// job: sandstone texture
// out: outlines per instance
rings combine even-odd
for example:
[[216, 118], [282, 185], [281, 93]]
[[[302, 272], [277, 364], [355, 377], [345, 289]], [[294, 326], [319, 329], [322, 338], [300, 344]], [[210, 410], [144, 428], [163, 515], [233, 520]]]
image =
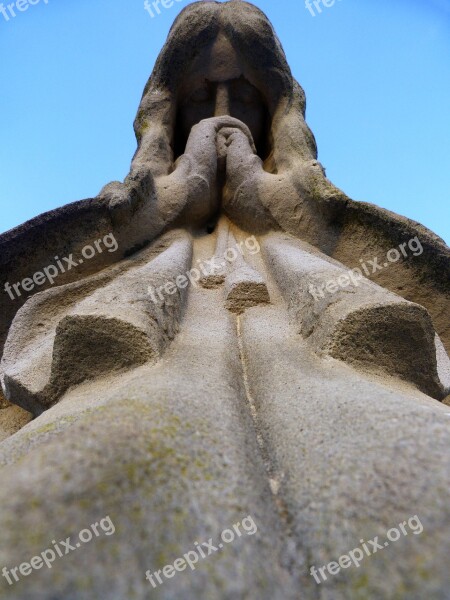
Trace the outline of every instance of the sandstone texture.
[[[0, 596], [6, 600], [195, 600], [450, 600], [450, 510], [448, 500], [450, 485], [450, 248], [422, 225], [370, 204], [353, 201], [326, 178], [312, 133], [305, 122], [305, 93], [291, 75], [281, 44], [265, 14], [245, 1], [222, 2], [193, 2], [177, 16], [147, 84], [134, 123], [138, 146], [126, 181], [107, 184], [98, 196], [46, 213], [0, 236], [0, 284], [20, 284], [16, 296], [4, 289], [0, 295], [0, 573]], [[56, 263], [54, 278], [36, 275]], [[358, 548], [362, 555], [358, 564], [347, 557]], [[313, 574], [321, 570], [327, 575], [319, 582]], [[190, 568], [185, 556], [198, 558]]]
[[11, 404], [4, 396], [0, 390], [0, 442], [9, 437], [18, 431], [32, 419], [32, 415], [28, 412], [20, 408], [19, 406]]

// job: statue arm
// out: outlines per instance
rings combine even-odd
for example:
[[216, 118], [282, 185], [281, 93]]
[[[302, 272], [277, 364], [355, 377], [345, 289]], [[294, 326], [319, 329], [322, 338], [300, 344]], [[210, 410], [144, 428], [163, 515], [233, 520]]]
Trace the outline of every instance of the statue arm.
[[114, 182], [103, 189], [100, 195], [106, 200], [111, 212], [113, 222], [126, 232], [124, 244], [142, 245], [150, 241], [170, 227], [177, 226], [196, 227], [204, 224], [219, 211], [220, 190], [218, 183], [218, 163], [221, 157], [221, 152], [217, 144], [218, 133], [226, 127], [241, 131], [254, 151], [250, 132], [246, 126], [238, 120], [228, 116], [223, 116], [202, 120], [192, 128], [186, 146], [184, 154], [176, 160], [170, 173], [161, 173], [162, 169], [154, 177], [149, 166], [148, 152], [144, 144], [133, 162], [133, 168], [124, 183]]
[[[426, 307], [431, 315], [434, 325], [446, 348], [450, 350], [450, 324], [447, 316], [450, 299], [450, 250], [440, 238], [423, 226], [411, 220], [371, 204], [352, 200], [326, 178], [324, 169], [317, 160], [299, 160], [287, 169], [276, 174], [267, 173], [260, 158], [255, 155], [244, 136], [236, 131], [224, 131], [228, 143], [227, 166], [227, 187], [225, 197], [225, 209], [233, 220], [247, 229], [257, 222], [261, 232], [280, 229], [306, 241], [350, 268], [361, 268], [364, 263], [371, 273], [362, 273], [373, 281], [406, 299]], [[389, 257], [399, 255], [398, 260], [392, 261]]]

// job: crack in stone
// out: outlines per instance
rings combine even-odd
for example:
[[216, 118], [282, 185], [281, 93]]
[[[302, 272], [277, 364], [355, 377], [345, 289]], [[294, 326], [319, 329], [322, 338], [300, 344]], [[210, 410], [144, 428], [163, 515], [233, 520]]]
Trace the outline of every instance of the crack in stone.
[[242, 334], [242, 317], [237, 314], [236, 321], [236, 326], [239, 354], [242, 370], [242, 375], [246, 397], [249, 407], [258, 446], [265, 469], [271, 493], [277, 509], [278, 514], [283, 524], [287, 537], [292, 537], [292, 532], [290, 524], [291, 518], [288, 508], [285, 502], [279, 495], [279, 490], [284, 477], [284, 472], [278, 472], [271, 458], [269, 449], [262, 433], [256, 403], [251, 391], [248, 373], [247, 363]]

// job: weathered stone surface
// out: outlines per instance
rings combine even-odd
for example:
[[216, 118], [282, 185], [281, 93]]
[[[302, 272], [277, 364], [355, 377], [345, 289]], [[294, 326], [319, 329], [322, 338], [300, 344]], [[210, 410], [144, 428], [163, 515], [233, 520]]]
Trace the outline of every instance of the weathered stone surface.
[[[228, 310], [237, 314], [241, 314], [248, 308], [262, 304], [266, 304], [270, 302], [270, 298], [264, 278], [252, 267], [247, 263], [241, 254], [238, 251], [236, 259], [230, 267], [229, 272], [225, 280], [224, 292], [226, 300], [225, 304]], [[230, 248], [237, 247], [236, 240], [231, 232], [228, 239]]]
[[[158, 570], [191, 549], [195, 541], [207, 540], [250, 513], [258, 525], [258, 533], [228, 546], [222, 554], [201, 562], [195, 572], [181, 573], [155, 591], [160, 597], [281, 599], [316, 598], [316, 584], [309, 574], [310, 565], [319, 567], [358, 546], [360, 539], [384, 538], [386, 531], [417, 513], [425, 530], [420, 536], [410, 535], [337, 578], [329, 578], [324, 596], [339, 599], [366, 597], [395, 598], [403, 588], [407, 598], [444, 597], [447, 588], [448, 510], [446, 491], [450, 483], [448, 410], [419, 392], [356, 373], [339, 361], [316, 359], [283, 314], [274, 289], [270, 307], [252, 307], [241, 316], [240, 347], [234, 316], [217, 308], [223, 301], [222, 290], [192, 290], [182, 330], [161, 362], [128, 373], [89, 382], [65, 395], [64, 399], [1, 446], [2, 486], [0, 492], [1, 562], [12, 567], [48, 547], [51, 539], [65, 539], [108, 514], [116, 525], [116, 533], [108, 539], [98, 538], [49, 570], [38, 571], [12, 588], [1, 588], [5, 598], [47, 599], [49, 588], [57, 598], [148, 598], [154, 592], [144, 578], [145, 569]], [[17, 511], [24, 515], [19, 524], [14, 517]], [[435, 556], [436, 543], [442, 552]]]
[[428, 312], [421, 306], [406, 301], [365, 278], [356, 275], [317, 251], [313, 254], [308, 246], [284, 234], [273, 234], [264, 244], [270, 267], [288, 305], [288, 309], [301, 334], [307, 339], [315, 352], [332, 356], [364, 369], [396, 376], [413, 383], [425, 393], [439, 400], [445, 396], [446, 385], [439, 378], [435, 340], [436, 335]]
[[0, 442], [9, 437], [18, 431], [31, 420], [32, 416], [30, 413], [10, 403], [5, 397], [1, 389], [0, 390]]
[[[98, 198], [78, 202], [40, 216], [0, 237], [0, 281], [17, 282], [53, 262], [55, 246], [78, 255], [83, 245], [113, 230], [120, 245], [117, 254], [104, 253], [60, 277], [59, 282], [73, 281], [116, 261], [152, 239], [173, 222], [197, 221], [214, 215], [218, 207], [217, 167], [215, 137], [223, 129], [228, 141], [224, 209], [239, 226], [254, 231], [281, 228], [311, 243], [350, 267], [359, 266], [359, 259], [370, 260], [416, 236], [420, 237], [424, 250], [421, 256], [409, 257], [372, 276], [376, 282], [411, 301], [425, 306], [431, 314], [434, 325], [448, 351], [450, 347], [450, 326], [447, 314], [450, 281], [449, 250], [440, 238], [419, 224], [372, 205], [351, 200], [328, 181], [318, 160], [315, 140], [305, 121], [305, 95], [298, 83], [293, 79], [280, 44], [261, 11], [247, 3], [233, 0], [222, 4], [196, 3], [187, 7], [175, 24], [147, 85], [135, 122], [138, 148], [126, 183], [113, 182], [104, 188]], [[252, 98], [251, 111], [234, 108], [237, 119], [224, 116], [206, 120], [192, 129], [175, 120], [174, 104], [179, 90], [184, 89], [185, 98], [209, 68], [220, 72], [211, 79], [244, 77], [256, 97], [263, 96], [262, 106]], [[2, 345], [14, 314], [25, 300], [24, 296], [12, 301], [3, 293], [0, 297], [0, 340]], [[255, 146], [248, 139], [247, 119], [251, 125], [253, 111], [266, 123], [259, 136], [258, 156], [247, 151]], [[222, 55], [196, 55], [196, 39], [201, 48], [209, 48], [218, 40]], [[209, 108], [191, 104], [189, 118], [195, 124]], [[232, 49], [225, 35], [219, 36], [220, 31], [233, 31]], [[267, 141], [267, 122], [271, 123], [271, 144]], [[218, 113], [226, 116], [228, 108], [219, 107]], [[178, 158], [173, 171], [173, 159]]]
[[225, 278], [227, 273], [227, 265], [225, 255], [228, 248], [229, 231], [230, 223], [225, 217], [222, 217], [217, 225], [217, 239], [215, 251], [209, 263], [204, 268], [200, 280], [200, 285], [207, 289], [214, 289], [221, 286], [225, 282]]
[[0, 442], [6, 439], [24, 427], [32, 419], [32, 415], [18, 406], [12, 405], [0, 410]]
[[[271, 457], [273, 475], [279, 482], [279, 497], [283, 499], [294, 547], [290, 555], [292, 568], [299, 567], [301, 580], [299, 597], [338, 600], [370, 598], [447, 599], [450, 580], [444, 548], [449, 548], [450, 511], [446, 497], [450, 482], [450, 463], [448, 449], [450, 434], [450, 410], [417, 391], [392, 385], [390, 380], [351, 373], [345, 364], [333, 359], [319, 360], [310, 353], [307, 342], [300, 340], [282, 313], [272, 306], [265, 309], [255, 308], [245, 313], [242, 324], [244, 351], [252, 394], [257, 404], [257, 423]], [[372, 540], [378, 535], [384, 549], [362, 561], [360, 566], [345, 569], [318, 586], [309, 572], [310, 566], [321, 567], [362, 546], [360, 540]], [[410, 532], [385, 548], [386, 532], [417, 514], [423, 526], [423, 533], [416, 535]]]
[[0, 409], [2, 409], [7, 408], [11, 406], [11, 403], [7, 400], [3, 394], [2, 390], [0, 388]]
[[[52, 288], [46, 283], [13, 301], [5, 292], [0, 299], [1, 380], [9, 401], [33, 411], [36, 418], [0, 444], [0, 564], [11, 570], [47, 549], [108, 516], [115, 525], [114, 535], [97, 538], [12, 585], [0, 577], [0, 595], [7, 600], [60, 600], [125, 599], [284, 600], [449, 599], [450, 513], [447, 499], [450, 482], [450, 360], [445, 349], [450, 347], [450, 252], [441, 239], [418, 224], [371, 205], [352, 201], [327, 180], [306, 122], [304, 93], [291, 74], [280, 43], [265, 15], [247, 2], [191, 3], [177, 18], [146, 86], [135, 123], [138, 146], [127, 179], [106, 185], [97, 198], [52, 211], [0, 237], [0, 279], [12, 284], [52, 263], [55, 256], [79, 256], [85, 246], [112, 234], [118, 245], [59, 275]], [[248, 516], [258, 525], [252, 536], [243, 536], [153, 589], [144, 574], [159, 571], [210, 538], [217, 545], [219, 534]], [[376, 537], [385, 541], [387, 530], [419, 518], [424, 531], [410, 534], [318, 585], [310, 573]], [[250, 235], [264, 253], [245, 251], [218, 273], [198, 270], [213, 257], [221, 260], [230, 246], [239, 248]], [[14, 432], [30, 415], [13, 406], [0, 410], [0, 439]], [[378, 261], [382, 267], [350, 284], [343, 283], [349, 269]]]
[[160, 246], [161, 253], [155, 257], [155, 249], [143, 251], [135, 259], [111, 268], [80, 283], [69, 284], [36, 295], [18, 313], [11, 329], [2, 359], [3, 382], [6, 395], [26, 410], [38, 414], [57, 400], [68, 387], [109, 372], [123, 370], [159, 358], [167, 345], [177, 332], [185, 298], [185, 291], [177, 288], [174, 297], [164, 292], [153, 300], [147, 289], [157, 290], [189, 269], [192, 257], [190, 237], [181, 231], [178, 235], [168, 234]]
[[[97, 538], [50, 569], [43, 569], [11, 588], [0, 580], [2, 598], [46, 599], [52, 597], [69, 599], [108, 598], [208, 598], [296, 598], [297, 588], [277, 558], [283, 547], [283, 533], [275, 513], [241, 383], [241, 367], [237, 350], [234, 318], [225, 309], [218, 314], [217, 305], [223, 305], [222, 290], [193, 290], [182, 331], [161, 362], [143, 367], [126, 375], [86, 383], [4, 444], [1, 449], [2, 485], [0, 489], [1, 565], [14, 566], [48, 547], [52, 539], [65, 539], [108, 514], [116, 526], [116, 533], [109, 538]], [[226, 546], [221, 553], [202, 560], [195, 572], [182, 572], [155, 591], [144, 577], [147, 568], [154, 572], [194, 548], [194, 541], [203, 542], [251, 514], [259, 530]], [[17, 513], [24, 515], [18, 523], [15, 517]]]
[[243, 312], [248, 308], [261, 304], [268, 304], [270, 300], [266, 284], [262, 276], [249, 266], [245, 265], [233, 270], [227, 277], [225, 281], [225, 287], [226, 307], [232, 312], [239, 314]]
[[445, 394], [448, 394], [450, 391], [450, 358], [446, 351], [442, 342], [438, 335], [436, 333], [435, 340], [436, 354], [437, 364], [437, 368], [439, 379], [443, 386], [445, 390]]

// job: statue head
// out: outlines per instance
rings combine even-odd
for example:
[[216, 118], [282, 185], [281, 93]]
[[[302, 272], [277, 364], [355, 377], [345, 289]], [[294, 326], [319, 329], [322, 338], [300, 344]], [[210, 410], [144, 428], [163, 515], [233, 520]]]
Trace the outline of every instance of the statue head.
[[166, 43], [157, 59], [153, 73], [146, 86], [135, 122], [135, 130], [140, 150], [135, 157], [140, 164], [135, 166], [149, 167], [155, 176], [169, 173], [175, 159], [183, 153], [191, 127], [203, 119], [227, 114], [244, 122], [252, 133], [258, 153], [265, 163], [267, 169], [274, 172], [288, 162], [293, 154], [306, 160], [316, 158], [315, 140], [304, 122], [305, 99], [303, 91], [293, 78], [280, 43], [269, 21], [262, 11], [251, 4], [238, 0], [226, 2], [202, 1], [191, 4], [182, 11], [173, 24]]
[[175, 154], [182, 154], [183, 150], [192, 127], [201, 120], [212, 117], [228, 115], [237, 118], [249, 127], [259, 154], [263, 159], [267, 155], [267, 126], [269, 121], [267, 104], [263, 91], [251, 82], [246, 71], [246, 65], [223, 31], [221, 31], [208, 47], [204, 48], [189, 67], [182, 80], [177, 99], [177, 110], [175, 148]]

